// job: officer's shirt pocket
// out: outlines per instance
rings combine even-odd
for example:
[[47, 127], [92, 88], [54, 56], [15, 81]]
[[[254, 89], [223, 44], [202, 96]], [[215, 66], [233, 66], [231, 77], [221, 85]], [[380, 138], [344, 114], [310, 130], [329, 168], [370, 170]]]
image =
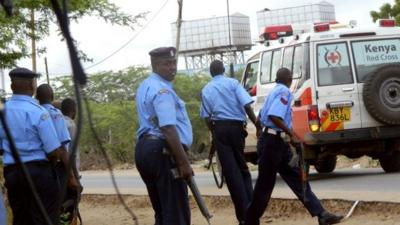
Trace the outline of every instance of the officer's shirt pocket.
[[180, 121], [186, 121], [188, 117], [187, 114], [185, 107], [185, 102], [180, 99], [177, 96], [177, 108], [176, 106], [177, 120]]

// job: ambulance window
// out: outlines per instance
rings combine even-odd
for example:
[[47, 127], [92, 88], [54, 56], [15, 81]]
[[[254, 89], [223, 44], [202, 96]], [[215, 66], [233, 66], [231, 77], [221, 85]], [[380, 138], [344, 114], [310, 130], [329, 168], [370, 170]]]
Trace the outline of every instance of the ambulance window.
[[265, 84], [266, 83], [271, 82], [270, 76], [271, 64], [272, 57], [272, 53], [270, 50], [269, 52], [265, 52], [262, 56], [261, 67], [261, 71], [260, 80], [261, 84]]
[[318, 45], [317, 49], [318, 57], [318, 82], [319, 86], [336, 85], [345, 84], [349, 84], [354, 82], [351, 70], [348, 51], [346, 43], [331, 43], [327, 44], [322, 44]]
[[246, 90], [250, 90], [252, 88], [256, 85], [258, 71], [258, 67], [259, 63], [258, 61], [254, 62], [251, 62], [251, 63], [247, 65], [245, 75], [244, 82], [243, 84]]
[[280, 67], [281, 69], [281, 51], [280, 49], [278, 50], [273, 51], [273, 56], [271, 68], [271, 82], [275, 82], [277, 70], [278, 71]]
[[352, 47], [356, 70], [357, 78], [358, 82], [364, 82], [366, 77], [373, 72], [379, 68], [387, 64], [399, 62], [400, 58], [400, 39], [387, 39], [383, 40], [372, 40], [356, 41], [352, 42]]
[[293, 56], [293, 46], [289, 47], [288, 47], [284, 49], [283, 59], [283, 63], [282, 67], [289, 68], [287, 69], [292, 70]]
[[300, 78], [302, 75], [304, 54], [303, 53], [303, 46], [296, 46], [294, 50], [293, 68], [292, 73], [293, 71], [293, 78]]

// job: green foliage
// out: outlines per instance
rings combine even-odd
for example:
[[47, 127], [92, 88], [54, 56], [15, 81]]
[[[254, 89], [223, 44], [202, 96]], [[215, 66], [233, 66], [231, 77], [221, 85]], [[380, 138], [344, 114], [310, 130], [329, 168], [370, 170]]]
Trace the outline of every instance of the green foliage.
[[[30, 52], [29, 48], [31, 39], [39, 41], [49, 35], [50, 24], [56, 24], [56, 19], [53, 13], [49, 0], [14, 0], [14, 15], [10, 18], [6, 17], [4, 10], [0, 10], [0, 68], [5, 68], [12, 67], [17, 60], [29, 56]], [[141, 13], [134, 16], [125, 13], [114, 4], [106, 0], [70, 0], [68, 6], [71, 20], [76, 22], [84, 16], [92, 16], [103, 19], [107, 22], [116, 25], [127, 26], [133, 29], [136, 24], [147, 15], [147, 12]], [[31, 23], [31, 10], [35, 11], [35, 19], [34, 24]], [[40, 52], [45, 52], [45, 47], [37, 51]], [[82, 58], [87, 58], [83, 53]], [[34, 27], [35, 33], [31, 32]]]
[[[126, 163], [133, 162], [133, 149], [136, 142], [135, 132], [138, 127], [138, 123], [136, 113], [136, 108], [134, 102], [130, 101], [121, 101], [119, 102], [114, 102], [102, 103], [90, 102], [92, 117], [96, 130], [102, 143], [106, 149], [108, 154], [111, 156], [112, 160], [121, 163]], [[97, 144], [91, 133], [88, 123], [85, 121], [83, 129], [80, 150], [84, 152], [91, 153], [100, 154]]]
[[395, 0], [395, 2], [392, 6], [390, 3], [386, 3], [381, 6], [379, 11], [371, 11], [370, 14], [373, 20], [373, 22], [375, 22], [379, 19], [395, 19], [398, 26], [399, 24], [400, 26], [400, 0]]
[[245, 69], [244, 67], [242, 68], [238, 69], [240, 70], [235, 71], [234, 76], [234, 78], [238, 80], [240, 83], [242, 79], [242, 77]]
[[201, 90], [207, 83], [211, 78], [208, 76], [198, 76], [178, 75], [176, 78], [176, 83], [174, 87], [178, 95], [185, 101], [186, 105], [186, 109], [190, 118], [193, 129], [193, 140], [192, 151], [196, 156], [197, 151], [203, 142], [204, 143], [209, 144], [209, 133], [204, 121], [199, 116], [201, 100], [200, 98], [201, 94]]
[[[108, 102], [132, 100], [134, 99], [134, 94], [140, 82], [146, 77], [149, 72], [149, 68], [145, 67], [128, 67], [127, 69], [116, 72], [106, 71], [108, 72], [102, 72], [95, 74], [89, 76], [87, 88], [85, 86], [85, 92], [87, 97], [91, 100], [97, 102]], [[53, 88], [57, 90], [56, 95], [57, 98], [62, 98], [74, 95], [72, 81], [69, 77], [57, 77], [52, 84]]]

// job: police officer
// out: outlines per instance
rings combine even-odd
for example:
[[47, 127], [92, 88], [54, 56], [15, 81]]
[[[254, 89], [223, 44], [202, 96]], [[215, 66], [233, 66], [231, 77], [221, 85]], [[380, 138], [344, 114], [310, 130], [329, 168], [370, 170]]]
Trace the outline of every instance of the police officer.
[[46, 84], [43, 84], [38, 86], [36, 93], [36, 99], [39, 101], [40, 105], [44, 107], [48, 112], [52, 120], [54, 126], [56, 130], [58, 138], [62, 145], [66, 148], [67, 144], [71, 141], [70, 135], [65, 122], [63, 115], [60, 110], [55, 107], [52, 104], [53, 99], [54, 101], [54, 96], [53, 91], [50, 85]]
[[[190, 179], [193, 175], [193, 171], [190, 165], [185, 151], [192, 143], [192, 128], [185, 108], [185, 104], [174, 91], [172, 82], [176, 74], [176, 49], [173, 47], [160, 47], [149, 52], [151, 58], [152, 72], [147, 79], [142, 82], [137, 90], [136, 101], [140, 127], [137, 132], [138, 140], [135, 151], [135, 159], [138, 170], [142, 178], [146, 185], [153, 208], [155, 212], [155, 225], [190, 225], [190, 212], [187, 187], [185, 180]], [[178, 169], [180, 178], [176, 178], [171, 171], [175, 167]], [[170, 159], [172, 155], [174, 162]], [[170, 154], [165, 154], [167, 150]]]
[[248, 135], [245, 129], [245, 125], [247, 118], [246, 113], [252, 122], [256, 125], [257, 129], [261, 129], [260, 123], [256, 123], [256, 117], [250, 105], [254, 102], [246, 91], [237, 80], [224, 76], [224, 66], [222, 62], [218, 60], [214, 60], [210, 65], [210, 71], [212, 79], [202, 90], [202, 102], [200, 116], [205, 119], [208, 126], [212, 130], [213, 145], [215, 146], [222, 168], [222, 172], [235, 207], [236, 217], [240, 224], [244, 223], [246, 209], [251, 199], [253, 190], [251, 176], [244, 157], [245, 137]]
[[[52, 164], [60, 160], [66, 166], [68, 162], [67, 152], [62, 149], [49, 113], [34, 100], [32, 96], [36, 90], [36, 79], [38, 75], [27, 69], [23, 68], [18, 68], [13, 70], [9, 73], [11, 80], [11, 87], [13, 94], [9, 101], [5, 102], [5, 118], [13, 138], [22, 161], [26, 166], [29, 172], [39, 196], [52, 222], [57, 225], [59, 219], [60, 189]], [[29, 185], [23, 177], [22, 173], [11, 154], [10, 145], [6, 137], [3, 129], [0, 129], [0, 137], [4, 153], [3, 157], [5, 184], [7, 190], [9, 202], [13, 213], [13, 225], [44, 225], [45, 221], [40, 212], [31, 193]], [[71, 188], [77, 191], [81, 191], [81, 185], [72, 175], [68, 183]]]
[[298, 167], [293, 167], [289, 166], [289, 162], [292, 156], [289, 145], [282, 139], [286, 135], [290, 137], [290, 144], [293, 146], [299, 145], [299, 141], [292, 129], [291, 104], [293, 97], [289, 89], [292, 82], [292, 74], [290, 70], [286, 68], [282, 68], [277, 71], [276, 85], [266, 99], [263, 108], [261, 109], [260, 116], [261, 123], [264, 129], [258, 141], [257, 148], [259, 155], [259, 174], [256, 183], [252, 200], [248, 208], [246, 218], [246, 225], [260, 225], [259, 219], [263, 214], [268, 204], [275, 184], [277, 172], [302, 202], [312, 216], [318, 216], [318, 220], [320, 225], [334, 224], [340, 222], [343, 217], [332, 214], [324, 210], [320, 202], [311, 190], [309, 183], [307, 181], [305, 196], [303, 196], [302, 189], [302, 184]]
[[[51, 104], [54, 99], [53, 91], [50, 85], [46, 84], [42, 84], [37, 87], [36, 94], [36, 98], [39, 102], [41, 106], [45, 108], [49, 114], [52, 121], [57, 134], [58, 139], [63, 147], [67, 152], [68, 148], [67, 147], [71, 140], [64, 118], [60, 110], [56, 108]], [[55, 166], [57, 173], [60, 187], [63, 188], [65, 187], [66, 175], [66, 168], [62, 164], [58, 163]]]
[[[67, 128], [71, 138], [71, 140], [74, 140], [77, 130], [77, 128], [74, 120], [76, 115], [76, 103], [73, 99], [69, 98], [63, 99], [60, 105], [61, 111], [64, 116], [64, 119], [66, 123]], [[80, 166], [80, 156], [79, 149], [77, 149], [76, 154], [75, 161], [76, 159], [76, 167], [79, 172]], [[69, 143], [68, 148], [68, 149], [71, 147]]]

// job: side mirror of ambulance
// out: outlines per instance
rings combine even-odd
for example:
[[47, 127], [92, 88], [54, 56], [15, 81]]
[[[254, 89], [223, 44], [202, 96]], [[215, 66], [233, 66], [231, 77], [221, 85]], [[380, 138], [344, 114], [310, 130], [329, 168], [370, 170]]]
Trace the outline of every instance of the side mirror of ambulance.
[[252, 95], [252, 97], [257, 95], [257, 87], [255, 84], [253, 87], [249, 88], [248, 92], [251, 97]]

